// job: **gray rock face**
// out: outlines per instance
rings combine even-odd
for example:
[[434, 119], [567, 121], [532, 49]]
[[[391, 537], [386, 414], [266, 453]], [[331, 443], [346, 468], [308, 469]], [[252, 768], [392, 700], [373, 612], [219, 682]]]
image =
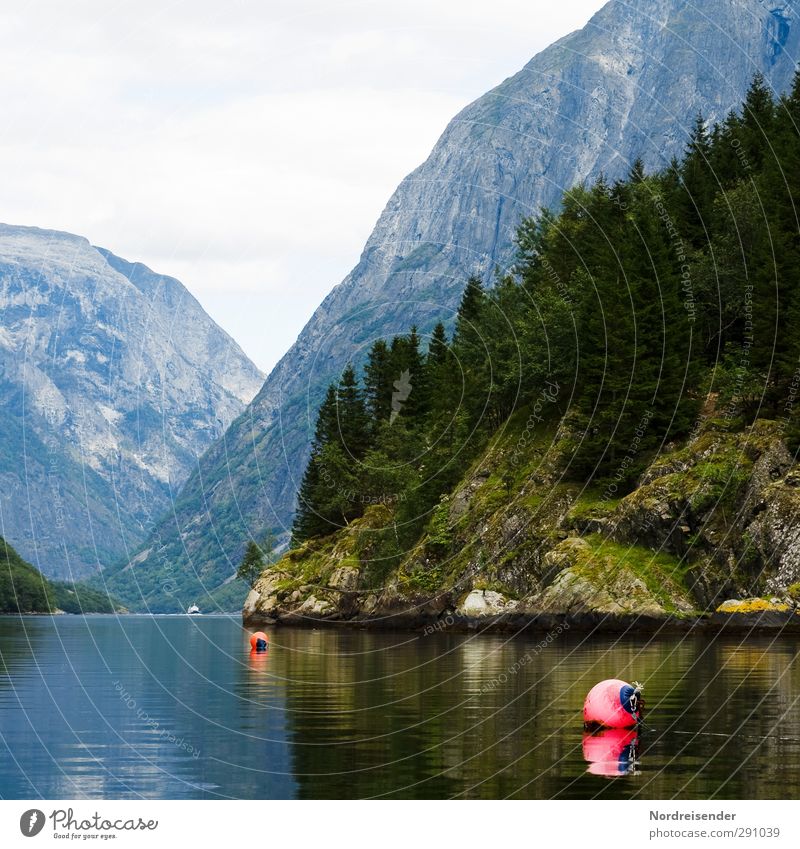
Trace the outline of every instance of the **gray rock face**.
[[83, 576], [119, 560], [142, 542], [202, 454], [253, 398], [264, 377], [236, 344], [206, 314], [181, 283], [138, 264], [129, 263], [77, 236], [60, 232], [0, 225], [0, 410], [4, 420], [0, 438], [0, 514], [3, 536], [48, 576]]
[[475, 271], [488, 277], [495, 266], [506, 267], [513, 256], [513, 236], [520, 219], [557, 203], [563, 190], [603, 172], [612, 178], [624, 174], [638, 155], [650, 169], [662, 166], [682, 150], [697, 111], [713, 122], [739, 105], [755, 71], [760, 69], [778, 92], [789, 88], [800, 41], [797, 8], [777, 0], [704, 0], [703, 4], [675, 0], [612, 0], [581, 30], [562, 39], [532, 59], [525, 68], [464, 109], [450, 123], [425, 163], [408, 176], [391, 197], [353, 271], [328, 295], [247, 410], [208, 453], [183, 490], [176, 513], [159, 528], [152, 554], [136, 567], [144, 573], [155, 568], [156, 557], [173, 559], [181, 571], [204, 570], [208, 580], [218, 582], [229, 576], [248, 536], [258, 536], [266, 526], [289, 526], [321, 392], [349, 359], [357, 360], [375, 338], [406, 331], [414, 321], [424, 330], [440, 319], [451, 319], [467, 276]]

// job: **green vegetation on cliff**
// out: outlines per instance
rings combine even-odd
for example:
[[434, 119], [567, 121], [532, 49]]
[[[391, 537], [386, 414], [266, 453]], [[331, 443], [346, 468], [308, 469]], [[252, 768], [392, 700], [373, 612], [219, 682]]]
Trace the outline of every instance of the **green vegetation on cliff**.
[[[518, 231], [518, 263], [488, 290], [474, 277], [466, 285], [450, 342], [439, 325], [423, 354], [417, 331], [372, 345], [361, 382], [349, 366], [320, 409], [312, 455], [300, 490], [293, 551], [261, 577], [245, 608], [252, 614], [383, 615], [392, 610], [527, 612], [674, 615], [716, 610], [727, 597], [779, 596], [793, 610], [790, 588], [800, 579], [800, 502], [795, 457], [800, 431], [800, 307], [800, 241], [796, 213], [800, 200], [800, 72], [790, 93], [775, 102], [761, 77], [756, 76], [741, 110], [710, 131], [699, 116], [683, 160], [652, 176], [635, 162], [626, 180], [577, 187], [566, 193], [560, 210], [523, 221]], [[781, 600], [749, 604], [754, 609], [783, 609]]]
[[33, 566], [23, 558], [0, 536], [0, 613], [48, 613], [60, 611], [68, 613], [112, 613], [120, 607], [117, 603], [101, 592], [79, 583], [56, 582], [47, 579]]
[[22, 559], [10, 545], [0, 536], [0, 612], [50, 612], [49, 582], [33, 566]]

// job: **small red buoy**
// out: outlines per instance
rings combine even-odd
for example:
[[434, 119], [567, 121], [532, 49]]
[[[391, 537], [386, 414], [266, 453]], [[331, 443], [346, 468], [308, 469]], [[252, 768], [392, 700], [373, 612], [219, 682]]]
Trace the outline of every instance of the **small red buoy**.
[[618, 679], [608, 679], [597, 684], [591, 689], [586, 698], [583, 710], [584, 727], [629, 728], [636, 726], [642, 720], [643, 702], [641, 695], [641, 686], [637, 684], [633, 685]]
[[254, 632], [250, 637], [250, 643], [252, 651], [257, 652], [265, 652], [269, 647], [269, 643], [267, 635], [263, 632]]

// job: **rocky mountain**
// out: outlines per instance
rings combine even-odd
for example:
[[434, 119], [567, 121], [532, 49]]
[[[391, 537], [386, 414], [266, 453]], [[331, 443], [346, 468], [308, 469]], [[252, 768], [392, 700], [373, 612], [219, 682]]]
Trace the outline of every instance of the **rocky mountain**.
[[155, 525], [204, 452], [245, 408], [260, 386], [264, 376], [225, 332], [218, 327], [179, 281], [153, 272], [141, 263], [129, 263], [73, 234], [0, 224], [0, 409], [4, 423], [0, 435], [0, 532], [28, 560], [50, 577], [84, 577], [120, 560], [137, 548]]
[[348, 360], [357, 360], [373, 339], [405, 331], [414, 321], [425, 331], [437, 320], [450, 320], [469, 273], [491, 276], [495, 267], [505, 268], [513, 256], [513, 237], [518, 220], [558, 201], [564, 189], [604, 172], [611, 178], [625, 173], [637, 156], [654, 169], [682, 151], [697, 111], [713, 122], [739, 104], [754, 73], [760, 70], [778, 92], [789, 87], [800, 45], [797, 8], [776, 0], [712, 0], [699, 4], [676, 0], [612, 0], [583, 27], [538, 54], [519, 72], [464, 109], [450, 123], [427, 160], [403, 181], [390, 199], [352, 272], [331, 291], [246, 411], [205, 456], [178, 497], [175, 508], [144, 545], [122, 586], [110, 575], [111, 584], [131, 603], [131, 590], [142, 591], [149, 601], [171, 605], [160, 593], [164, 562], [173, 565], [181, 600], [228, 580], [247, 540], [270, 527], [285, 528], [290, 521], [320, 394]]

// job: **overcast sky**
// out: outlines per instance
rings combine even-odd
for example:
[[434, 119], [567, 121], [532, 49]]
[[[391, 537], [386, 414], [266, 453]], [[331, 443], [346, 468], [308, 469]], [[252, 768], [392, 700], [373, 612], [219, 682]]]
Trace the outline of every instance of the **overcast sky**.
[[0, 218], [3, 222], [69, 230], [120, 255], [180, 279], [265, 372], [283, 355], [322, 298], [353, 266], [379, 214], [398, 182], [424, 159], [451, 117], [463, 106], [521, 68], [539, 49], [584, 24], [603, 0], [481, 0], [418, 0], [334, 3], [329, 0], [163, 1], [139, 0], [33, 0], [0, 8], [0, 83], [4, 119], [0, 131]]

